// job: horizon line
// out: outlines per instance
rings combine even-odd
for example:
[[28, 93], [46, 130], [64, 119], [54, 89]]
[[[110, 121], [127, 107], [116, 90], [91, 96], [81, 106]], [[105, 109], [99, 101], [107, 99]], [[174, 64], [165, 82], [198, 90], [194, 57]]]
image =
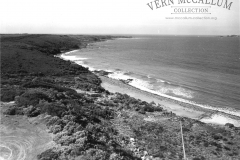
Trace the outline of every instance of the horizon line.
[[142, 33], [144, 34], [138, 33], [139, 34], [133, 33], [134, 34], [126, 33], [127, 34], [121, 33], [0, 33], [0, 35], [6, 35], [23, 34], [40, 35], [143, 35], [160, 36], [240, 36], [240, 34], [215, 34], [217, 35], [211, 34], [204, 34], [200, 35], [192, 34], [150, 34]]

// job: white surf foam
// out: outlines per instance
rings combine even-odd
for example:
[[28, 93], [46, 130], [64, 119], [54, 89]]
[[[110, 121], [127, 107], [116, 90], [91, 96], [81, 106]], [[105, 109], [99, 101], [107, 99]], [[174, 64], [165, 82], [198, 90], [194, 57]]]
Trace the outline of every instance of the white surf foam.
[[240, 127], [240, 125], [239, 121], [223, 115], [221, 114], [214, 114], [210, 117], [207, 117], [200, 120], [201, 121], [205, 123], [210, 123], [224, 125], [227, 123], [230, 123], [235, 125], [233, 126]]
[[[159, 89], [158, 90], [154, 90], [153, 84], [152, 86], [148, 81], [141, 80], [130, 76], [125, 74], [125, 72], [121, 71], [117, 71], [113, 73], [108, 75], [109, 78], [117, 79], [118, 80], [123, 80], [132, 79], [134, 80], [130, 82], [129, 85], [133, 86], [142, 90], [144, 90], [152, 93], [153, 91], [155, 95], [156, 94], [166, 94], [173, 93], [173, 94], [187, 98], [193, 98], [192, 93], [192, 92], [184, 90], [183, 88], [179, 88], [163, 87], [163, 86]], [[149, 74], [148, 77], [149, 79]]]
[[178, 87], [179, 88], [174, 88], [170, 89], [173, 94], [184, 97], [190, 99], [194, 98], [193, 97], [193, 93], [190, 91], [188, 91], [182, 88]]
[[148, 75], [147, 76], [149, 79], [153, 77], [149, 75]]
[[157, 82], [165, 83], [165, 81], [161, 79], [157, 79]]
[[90, 66], [85, 64], [84, 61], [85, 60], [90, 59], [88, 58], [82, 57], [71, 55], [67, 55], [69, 54], [77, 51], [79, 50], [75, 50], [73, 51], [72, 51], [62, 54], [59, 56], [58, 57], [64, 60], [69, 60], [75, 62], [77, 64], [87, 68], [91, 71], [93, 71], [98, 70]]
[[[240, 111], [235, 110], [231, 108], [221, 108], [213, 107], [209, 105], [205, 105], [199, 104], [195, 102], [172, 96], [165, 94], [169, 92], [169, 90], [168, 88], [164, 88], [160, 89], [157, 91], [152, 89], [152, 87], [148, 82], [141, 80], [135, 78], [127, 75], [124, 75], [124, 72], [120, 71], [117, 71], [113, 73], [108, 75], [109, 78], [118, 79], [116, 80], [121, 80], [134, 79], [128, 84], [130, 85], [144, 91], [146, 91], [160, 96], [175, 100], [181, 102], [193, 105], [199, 107], [212, 110], [221, 112], [236, 116], [240, 117]], [[178, 89], [174, 90], [175, 94], [187, 96], [190, 98], [191, 97], [191, 93], [184, 93], [180, 90], [182, 89]]]
[[72, 53], [79, 51], [80, 50], [75, 50], [67, 52], [63, 53], [66, 54], [66, 55]]
[[62, 54], [60, 57], [65, 60], [75, 61], [82, 60], [86, 60], [90, 58], [85, 58], [74, 56], [73, 56]]
[[125, 72], [120, 71], [116, 71], [108, 75], [109, 78], [120, 80], [124, 80], [133, 79], [133, 77], [126, 75], [125, 76]]
[[107, 72], [112, 72], [110, 73], [114, 72], [114, 70], [108, 69], [104, 70]]

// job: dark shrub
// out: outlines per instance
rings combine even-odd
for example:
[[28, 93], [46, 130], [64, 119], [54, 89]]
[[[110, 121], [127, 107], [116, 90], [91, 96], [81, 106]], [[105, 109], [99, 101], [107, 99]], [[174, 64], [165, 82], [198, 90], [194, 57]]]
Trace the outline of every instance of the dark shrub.
[[51, 100], [47, 95], [43, 93], [38, 91], [32, 90], [33, 91], [28, 91], [23, 94], [20, 96], [18, 98], [16, 102], [18, 106], [24, 106], [33, 105], [33, 106], [38, 104], [40, 99], [41, 101], [42, 99], [47, 101], [51, 101]]
[[206, 158], [202, 156], [200, 157], [196, 157], [192, 159], [194, 160], [205, 160]]
[[85, 155], [83, 159], [86, 160], [105, 160], [107, 159], [107, 155], [106, 152], [98, 149], [91, 149], [87, 150]]
[[53, 149], [49, 149], [43, 152], [39, 155], [37, 157], [38, 160], [58, 160], [59, 155], [57, 154], [59, 153], [54, 152]]
[[15, 115], [16, 113], [16, 108], [13, 106], [9, 107], [4, 113], [4, 114], [11, 115]]
[[230, 151], [231, 150], [228, 146], [224, 146], [224, 148], [225, 150]]
[[29, 117], [35, 117], [39, 115], [41, 113], [39, 108], [31, 106], [30, 106], [24, 110], [24, 114], [28, 116]]
[[70, 92], [75, 93], [76, 93], [76, 91], [72, 89], [68, 88], [55, 85], [51, 83], [45, 82], [40, 80], [36, 80], [38, 81], [30, 82], [26, 83], [22, 85], [23, 87], [30, 88], [39, 88], [39, 87], [48, 89], [52, 88], [60, 92], [72, 91]]
[[143, 110], [145, 109], [140, 109], [138, 112], [141, 114], [145, 114], [147, 113]]
[[49, 126], [53, 125], [59, 121], [60, 119], [60, 118], [56, 116], [52, 116], [51, 118], [47, 120], [47, 126]]
[[1, 101], [6, 102], [14, 101], [15, 97], [16, 96], [17, 96], [23, 93], [23, 91], [18, 89], [10, 88], [3, 88], [5, 89], [1, 89]]
[[218, 134], [213, 134], [213, 138], [216, 140], [219, 140], [223, 138], [224, 137], [220, 134], [222, 133], [216, 133]]
[[144, 111], [149, 112], [154, 112], [154, 107], [150, 106], [151, 105], [147, 105], [143, 107]]
[[234, 126], [234, 125], [230, 123], [227, 123], [224, 125], [230, 128], [233, 128]]
[[209, 146], [208, 142], [204, 142], [204, 147], [208, 147]]
[[37, 107], [40, 109], [41, 113], [46, 113], [52, 116], [56, 116], [60, 117], [64, 116], [64, 115], [67, 110], [67, 108], [65, 106], [54, 103], [42, 103], [44, 104], [39, 104]]
[[9, 89], [2, 89], [1, 92], [1, 101], [6, 102], [13, 101], [16, 95], [16, 94], [15, 90]]
[[159, 107], [154, 107], [154, 111], [158, 112], [162, 112], [163, 110], [163, 108], [158, 106]]
[[22, 108], [19, 108], [15, 106], [10, 106], [4, 113], [4, 114], [11, 115], [23, 115], [23, 111]]

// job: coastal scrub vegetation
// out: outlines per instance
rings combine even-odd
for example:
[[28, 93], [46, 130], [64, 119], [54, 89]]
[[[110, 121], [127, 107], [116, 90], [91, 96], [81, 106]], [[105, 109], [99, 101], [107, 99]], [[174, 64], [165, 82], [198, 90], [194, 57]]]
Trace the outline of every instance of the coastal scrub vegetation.
[[[239, 159], [240, 155], [240, 128], [234, 127], [231, 123], [224, 126], [209, 125], [196, 120], [180, 117], [171, 112], [164, 110], [162, 106], [154, 103], [148, 103], [131, 97], [126, 94], [114, 93], [110, 93], [101, 87], [101, 80], [86, 68], [67, 62], [53, 56], [61, 52], [83, 47], [88, 43], [114, 38], [109, 36], [38, 35], [3, 35], [2, 37], [1, 84], [1, 101], [7, 102], [11, 101], [15, 101], [15, 105], [8, 108], [5, 113], [9, 115], [24, 115], [30, 118], [45, 114], [45, 123], [49, 132], [54, 135], [53, 140], [56, 145], [49, 149], [36, 156], [40, 160], [128, 160], [153, 159], [157, 160], [164, 159], [183, 159], [182, 146], [179, 122], [182, 121], [185, 145], [187, 158], [195, 160], [220, 159], [224, 160], [229, 159]], [[80, 89], [83, 92], [78, 92], [74, 89]]]

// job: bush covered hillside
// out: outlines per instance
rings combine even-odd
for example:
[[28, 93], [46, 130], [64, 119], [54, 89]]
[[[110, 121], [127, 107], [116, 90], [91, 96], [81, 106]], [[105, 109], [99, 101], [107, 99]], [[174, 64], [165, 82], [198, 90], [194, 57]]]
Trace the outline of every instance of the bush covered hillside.
[[[7, 102], [15, 100], [15, 104], [7, 109], [4, 114], [11, 116], [16, 115], [23, 115], [30, 118], [45, 115], [45, 119], [44, 124], [47, 126], [49, 133], [53, 134], [54, 147], [47, 150], [38, 155], [35, 159], [44, 160], [134, 160], [148, 159], [151, 160], [183, 159], [183, 155], [179, 122], [182, 121], [186, 153], [188, 159], [199, 160], [226, 160], [231, 159], [235, 160], [240, 159], [240, 129], [230, 124], [223, 126], [210, 125], [194, 120], [177, 116], [171, 112], [165, 110], [159, 105], [154, 103], [149, 103], [131, 97], [125, 94], [115, 93], [110, 93], [100, 86], [101, 80], [86, 68], [58, 58], [53, 56], [62, 52], [84, 47], [89, 43], [116, 38], [111, 36], [50, 35], [1, 35], [1, 101]], [[76, 92], [77, 89], [82, 92]]]

